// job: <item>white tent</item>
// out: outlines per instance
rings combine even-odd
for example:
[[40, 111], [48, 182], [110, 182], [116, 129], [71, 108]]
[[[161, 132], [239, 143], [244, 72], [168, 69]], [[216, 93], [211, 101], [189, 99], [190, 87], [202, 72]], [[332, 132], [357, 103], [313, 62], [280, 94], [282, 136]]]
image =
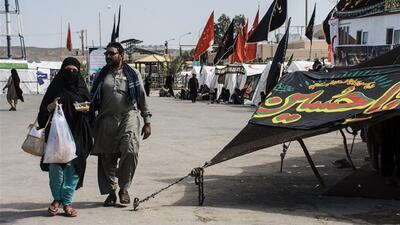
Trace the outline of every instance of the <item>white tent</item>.
[[[16, 64], [26, 64], [26, 67], [23, 69], [17, 69], [18, 74], [20, 78], [20, 86], [24, 94], [43, 94], [46, 92], [47, 88], [50, 83], [50, 76], [51, 70], [59, 70], [61, 66], [62, 62], [52, 62], [48, 61], [34, 62], [29, 62], [25, 60], [0, 60], [0, 63], [4, 64], [8, 67], [12, 68]], [[10, 69], [0, 69], [0, 87], [4, 87], [8, 79], [11, 74]], [[39, 79], [42, 82], [38, 82]], [[9, 66], [6, 65], [9, 64]]]
[[196, 74], [196, 78], [197, 78], [199, 82], [200, 78], [200, 74], [201, 66], [193, 66], [192, 71], [192, 75], [193, 73]]
[[289, 67], [288, 67], [287, 71], [290, 73], [298, 71], [309, 71], [307, 70], [312, 69], [313, 61], [293, 61]]
[[[20, 86], [23, 92], [23, 94], [43, 94], [46, 92], [47, 88], [50, 83], [49, 77], [50, 71], [49, 69], [40, 69], [39, 71], [35, 69], [17, 69], [18, 74], [20, 78]], [[11, 74], [9, 69], [0, 69], [0, 81], [1, 87], [4, 87], [8, 79]], [[46, 74], [47, 75], [47, 79], [42, 79], [44, 83], [40, 85], [38, 82], [37, 75], [38, 71], [42, 76]]]
[[[270, 61], [270, 63], [262, 65], [263, 66], [258, 67], [259, 70], [263, 69], [257, 86], [255, 90], [255, 92], [251, 101], [247, 100], [243, 103], [245, 104], [250, 105], [257, 105], [261, 100], [261, 99], [260, 95], [262, 91], [265, 91], [266, 84], [269, 71], [272, 63]], [[257, 74], [252, 74], [255, 75]]]
[[213, 66], [203, 66], [200, 76], [199, 85], [207, 85], [207, 87], [211, 89], [212, 82], [215, 76], [215, 67]]
[[252, 75], [262, 74], [264, 70], [267, 65], [268, 64], [244, 64], [241, 66], [243, 66], [245, 70], [245, 75], [247, 75], [243, 77], [241, 82], [239, 83], [241, 84], [239, 88], [239, 89], [243, 89], [248, 76], [254, 76]]
[[178, 74], [178, 79], [176, 80], [178, 83], [178, 85], [180, 81], [181, 86], [179, 87], [186, 88], [187, 88], [188, 82], [188, 81], [191, 77], [192, 75], [192, 71], [190, 70], [184, 70], [179, 73]]

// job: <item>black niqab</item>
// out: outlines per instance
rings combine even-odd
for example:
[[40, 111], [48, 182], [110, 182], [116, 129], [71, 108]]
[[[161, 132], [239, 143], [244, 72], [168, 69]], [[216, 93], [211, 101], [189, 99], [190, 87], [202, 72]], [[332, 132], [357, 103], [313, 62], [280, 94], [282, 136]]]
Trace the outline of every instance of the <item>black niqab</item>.
[[[44, 127], [48, 119], [52, 115], [47, 111], [47, 106], [54, 101], [55, 98], [60, 97], [59, 103], [62, 104], [63, 111], [75, 141], [77, 158], [72, 161], [73, 164], [80, 178], [77, 188], [82, 186], [86, 165], [86, 159], [90, 153], [92, 146], [92, 133], [90, 127], [88, 114], [86, 113], [76, 111], [73, 105], [76, 102], [80, 102], [89, 101], [89, 91], [82, 77], [79, 72], [72, 72], [65, 69], [66, 66], [73, 65], [80, 69], [80, 62], [74, 58], [70, 57], [64, 60], [61, 69], [50, 84], [43, 98], [38, 116], [39, 127]], [[40, 163], [43, 170], [47, 170], [47, 164]], [[46, 140], [51, 126], [49, 125], [46, 129]]]
[[11, 77], [13, 81], [14, 86], [17, 94], [18, 99], [20, 99], [23, 103], [24, 101], [24, 99], [22, 95], [23, 93], [22, 89], [20, 87], [20, 79], [16, 69], [11, 69]]

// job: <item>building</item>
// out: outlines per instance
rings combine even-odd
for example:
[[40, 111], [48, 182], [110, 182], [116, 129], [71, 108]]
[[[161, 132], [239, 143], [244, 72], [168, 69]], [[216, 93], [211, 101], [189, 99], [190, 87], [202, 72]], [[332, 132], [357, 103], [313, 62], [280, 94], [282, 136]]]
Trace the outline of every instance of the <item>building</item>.
[[400, 45], [400, 0], [341, 0], [338, 4], [335, 12], [332, 13], [332, 17], [329, 20], [329, 25], [330, 41], [332, 45], [332, 51], [335, 65], [344, 66], [357, 64], [380, 55], [394, 48], [395, 46]]
[[[296, 26], [291, 27], [290, 31], [289, 40], [286, 56], [288, 59], [293, 53], [293, 58], [296, 60], [312, 60], [315, 58], [327, 58], [328, 54], [328, 46], [325, 40], [325, 36], [322, 29], [322, 24], [314, 26], [314, 31], [313, 42], [310, 56], [310, 50], [311, 44], [310, 40], [305, 37], [303, 33], [304, 27]], [[257, 44], [257, 57], [263, 61], [273, 58], [280, 39], [283, 35], [285, 30], [284, 28], [280, 28], [280, 33], [275, 34], [276, 39], [275, 42], [261, 42]]]

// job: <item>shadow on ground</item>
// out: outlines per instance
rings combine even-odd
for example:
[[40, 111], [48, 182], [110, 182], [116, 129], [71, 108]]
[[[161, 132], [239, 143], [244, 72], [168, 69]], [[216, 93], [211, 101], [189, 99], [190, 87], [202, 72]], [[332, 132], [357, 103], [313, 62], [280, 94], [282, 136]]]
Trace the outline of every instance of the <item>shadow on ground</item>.
[[[48, 217], [47, 210], [46, 210], [49, 204], [28, 202], [20, 202], [17, 203], [0, 204], [0, 209], [3, 211], [0, 211], [0, 223], [13, 223], [19, 220], [24, 219], [36, 217]], [[81, 209], [87, 209], [94, 208], [103, 207], [102, 203], [98, 202], [74, 202], [74, 207]], [[60, 207], [60, 213], [62, 210]], [[6, 211], [11, 210], [13, 211]]]
[[[337, 147], [320, 151], [312, 156], [315, 163], [328, 188], [320, 187], [305, 157], [287, 158], [284, 162], [284, 171], [280, 173], [280, 162], [247, 167], [240, 167], [242, 172], [234, 176], [213, 175], [209, 172], [211, 168], [206, 169], [204, 178], [205, 198], [204, 206], [211, 207], [253, 210], [274, 213], [316, 218], [321, 220], [340, 221], [363, 224], [368, 223], [400, 224], [400, 201], [362, 198], [329, 197], [321, 195], [327, 190], [345, 177], [353, 173], [352, 169], [336, 169], [331, 162], [344, 157], [343, 146]], [[194, 183], [192, 178], [184, 180], [185, 194], [181, 199], [172, 205], [176, 206], [196, 206], [198, 197], [197, 187]], [[353, 159], [357, 167], [365, 165], [364, 156], [364, 150], [353, 153]], [[240, 166], [232, 166], [233, 162], [216, 166], [228, 166], [235, 169]], [[363, 149], [364, 144], [356, 143], [355, 149]], [[168, 183], [172, 183], [174, 179], [161, 181]], [[261, 151], [268, 151], [267, 148]]]

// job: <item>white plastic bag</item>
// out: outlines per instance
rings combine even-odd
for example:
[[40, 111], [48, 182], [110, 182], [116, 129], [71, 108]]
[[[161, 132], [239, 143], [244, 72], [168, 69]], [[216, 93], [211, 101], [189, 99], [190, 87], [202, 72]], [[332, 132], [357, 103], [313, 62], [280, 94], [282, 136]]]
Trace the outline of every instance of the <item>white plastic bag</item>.
[[53, 114], [50, 130], [47, 142], [45, 146], [44, 160], [42, 161], [45, 163], [67, 163], [76, 158], [76, 146], [71, 131], [64, 115], [64, 113], [60, 104], [57, 104]]

